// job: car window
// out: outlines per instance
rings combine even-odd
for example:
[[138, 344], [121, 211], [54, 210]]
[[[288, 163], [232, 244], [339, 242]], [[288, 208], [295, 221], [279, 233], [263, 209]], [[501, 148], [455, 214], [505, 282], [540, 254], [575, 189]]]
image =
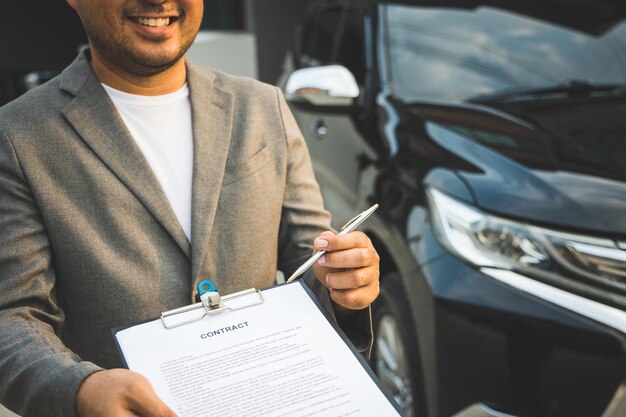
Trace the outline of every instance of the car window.
[[330, 61], [334, 43], [342, 12], [341, 8], [334, 8], [325, 10], [318, 11], [309, 18], [304, 25], [302, 35], [302, 66], [317, 66], [326, 64]]
[[341, 64], [350, 70], [356, 78], [358, 83], [362, 84], [365, 77], [364, 33], [362, 20], [356, 11], [352, 9], [344, 9], [343, 24], [335, 53], [334, 59], [335, 63]]
[[305, 67], [334, 64], [343, 65], [351, 71], [360, 84], [362, 84], [365, 74], [364, 34], [362, 22], [357, 12], [349, 7], [334, 7], [317, 11], [304, 24], [301, 40], [302, 54], [300, 65]]
[[625, 23], [619, 23], [603, 34], [593, 35], [531, 17], [491, 7], [466, 9], [389, 5], [386, 10], [386, 24], [388, 35], [388, 57], [391, 73], [392, 88], [395, 95], [406, 100], [462, 100], [472, 96], [510, 90], [556, 86], [573, 80], [597, 84], [622, 84], [626, 82]]

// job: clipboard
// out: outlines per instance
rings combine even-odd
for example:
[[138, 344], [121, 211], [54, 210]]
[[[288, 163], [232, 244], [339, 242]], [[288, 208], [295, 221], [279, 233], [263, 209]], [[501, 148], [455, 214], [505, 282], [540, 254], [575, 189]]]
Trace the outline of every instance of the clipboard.
[[[215, 292], [203, 294], [199, 303], [162, 313], [159, 318], [112, 329], [116, 344], [125, 366], [146, 376], [161, 399], [181, 417], [297, 416], [314, 415], [319, 417], [345, 415], [355, 416], [404, 416], [403, 412], [341, 329], [306, 284], [300, 280], [259, 290], [251, 289], [223, 296]], [[196, 404], [203, 398], [209, 398], [219, 409], [207, 410]], [[271, 389], [272, 384], [280, 384], [279, 391]]]

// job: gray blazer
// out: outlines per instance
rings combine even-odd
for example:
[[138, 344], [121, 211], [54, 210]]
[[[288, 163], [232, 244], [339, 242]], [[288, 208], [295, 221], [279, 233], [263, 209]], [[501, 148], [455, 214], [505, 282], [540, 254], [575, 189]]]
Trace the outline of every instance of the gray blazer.
[[[273, 284], [277, 267], [289, 274], [311, 253], [312, 240], [329, 226], [329, 216], [324, 208], [303, 138], [279, 90], [252, 80], [234, 77], [188, 65], [188, 80], [192, 110], [194, 141], [192, 241], [188, 241], [154, 174], [90, 67], [87, 51], [55, 79], [0, 109], [0, 401], [23, 416], [73, 416], [75, 396], [81, 381], [94, 370], [121, 366], [111, 333], [111, 327], [156, 317], [161, 312], [194, 302], [196, 282], [210, 278], [224, 294], [252, 287], [263, 288]], [[370, 344], [369, 324], [365, 318], [347, 330], [362, 349]], [[331, 311], [329, 296], [309, 273], [308, 282]]]

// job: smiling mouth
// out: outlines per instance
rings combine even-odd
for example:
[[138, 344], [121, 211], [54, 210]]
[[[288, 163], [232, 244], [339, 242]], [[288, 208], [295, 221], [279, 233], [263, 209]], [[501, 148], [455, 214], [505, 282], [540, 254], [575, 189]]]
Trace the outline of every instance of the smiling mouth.
[[149, 27], [165, 27], [169, 26], [179, 19], [176, 17], [153, 18], [137, 17], [129, 17], [130, 20], [138, 24]]

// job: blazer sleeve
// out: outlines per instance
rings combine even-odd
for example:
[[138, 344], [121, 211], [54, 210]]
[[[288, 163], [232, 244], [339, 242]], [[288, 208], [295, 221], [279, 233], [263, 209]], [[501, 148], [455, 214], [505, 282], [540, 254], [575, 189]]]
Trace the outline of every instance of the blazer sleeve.
[[53, 253], [36, 203], [29, 189], [27, 178], [21, 170], [18, 158], [9, 137], [0, 129], [0, 367], [0, 401], [8, 408], [25, 417], [35, 416], [44, 417], [75, 416], [75, 397], [81, 383], [86, 376], [100, 369], [92, 363], [82, 362], [80, 358], [65, 347], [59, 336], [64, 322], [64, 315], [59, 305], [56, 294], [56, 279], [53, 261]]
[[[311, 256], [313, 249], [312, 242], [323, 231], [330, 230], [330, 214], [325, 210], [318, 183], [315, 178], [305, 140], [280, 90], [276, 89], [287, 149], [287, 172], [279, 238], [279, 268], [288, 276]], [[373, 339], [372, 332], [371, 311], [370, 307], [347, 315], [335, 317], [334, 303], [330, 298], [327, 288], [320, 283], [311, 270], [304, 274], [303, 278], [332, 316], [339, 319], [338, 323], [358, 350], [369, 357]]]

